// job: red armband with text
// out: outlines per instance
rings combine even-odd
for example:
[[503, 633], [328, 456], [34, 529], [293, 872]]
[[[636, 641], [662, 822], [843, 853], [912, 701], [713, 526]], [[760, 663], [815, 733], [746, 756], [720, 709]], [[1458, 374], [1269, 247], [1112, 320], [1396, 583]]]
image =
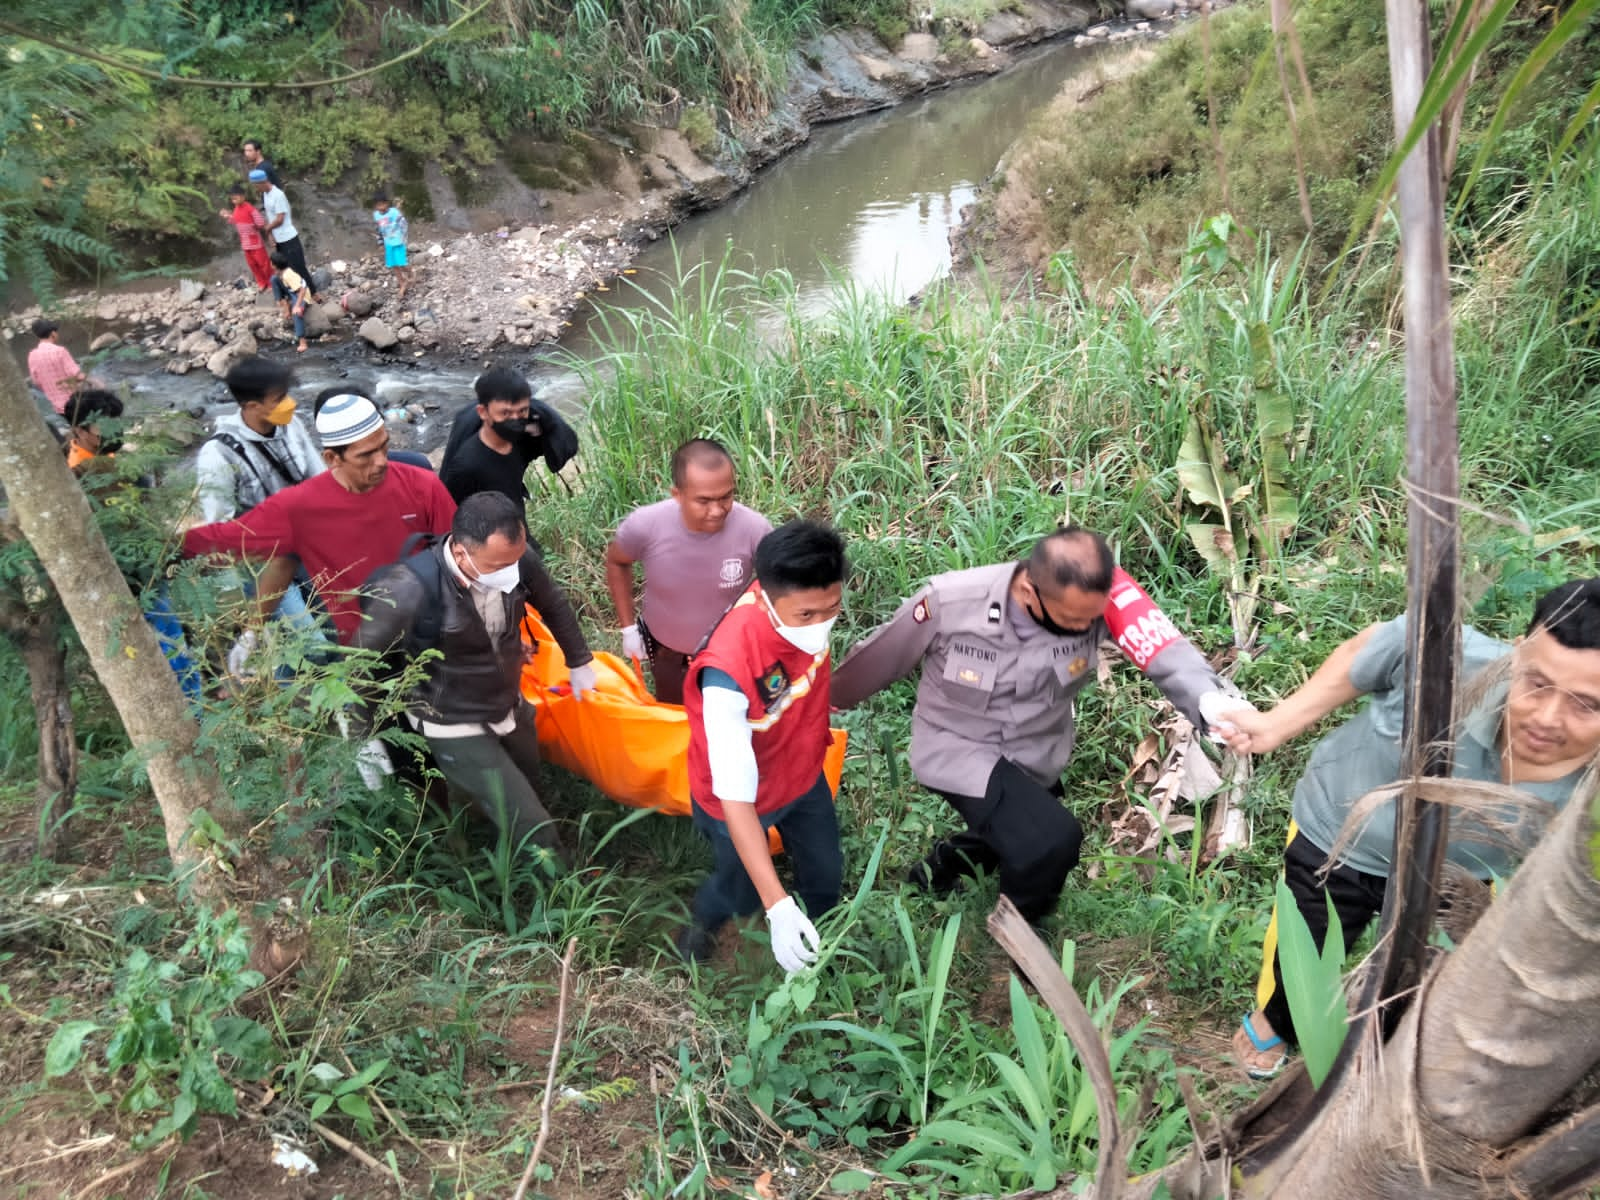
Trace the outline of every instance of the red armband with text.
[[1112, 636], [1121, 650], [1142, 672], [1165, 647], [1183, 639], [1181, 632], [1134, 579], [1119, 567], [1114, 570], [1112, 583], [1103, 617]]

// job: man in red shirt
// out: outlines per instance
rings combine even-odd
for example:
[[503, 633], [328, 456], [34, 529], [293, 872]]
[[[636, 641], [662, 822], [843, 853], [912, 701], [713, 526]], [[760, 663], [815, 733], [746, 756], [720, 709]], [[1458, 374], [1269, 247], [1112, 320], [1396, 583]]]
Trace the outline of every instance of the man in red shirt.
[[814, 926], [780, 882], [768, 849], [766, 830], [777, 827], [793, 865], [797, 891], [812, 916], [820, 916], [838, 901], [842, 878], [842, 853], [832, 793], [822, 772], [829, 737], [830, 631], [841, 609], [845, 561], [843, 540], [833, 529], [809, 521], [792, 521], [764, 537], [755, 551], [754, 581], [721, 619], [691, 663], [685, 698], [691, 733], [688, 760], [694, 824], [710, 840], [716, 864], [693, 898], [690, 923], [678, 935], [679, 952], [692, 963], [710, 957], [718, 931], [731, 918], [763, 908], [769, 922], [773, 955], [788, 972], [814, 963], [820, 945]]
[[28, 357], [28, 371], [33, 382], [44, 394], [57, 414], [63, 414], [70, 398], [86, 381], [84, 373], [66, 347], [60, 344], [59, 327], [55, 322], [42, 318], [33, 322], [32, 331], [39, 341]]
[[375, 569], [397, 559], [408, 537], [415, 533], [448, 534], [457, 505], [432, 471], [388, 461], [389, 434], [371, 399], [354, 392], [334, 397], [320, 408], [315, 421], [328, 471], [274, 494], [239, 518], [192, 528], [183, 535], [184, 557], [219, 554], [262, 560], [293, 556], [303, 564], [343, 643], [353, 639], [362, 621], [358, 591]]

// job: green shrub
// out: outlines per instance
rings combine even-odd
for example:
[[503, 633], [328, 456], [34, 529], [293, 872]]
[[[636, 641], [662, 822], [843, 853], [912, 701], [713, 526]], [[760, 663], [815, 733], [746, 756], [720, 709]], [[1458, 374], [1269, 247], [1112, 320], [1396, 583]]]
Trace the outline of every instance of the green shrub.
[[696, 105], [685, 109], [679, 120], [678, 128], [694, 151], [702, 158], [710, 159], [716, 155], [720, 146], [720, 137], [714, 113], [708, 106]]
[[221, 1067], [225, 1061], [237, 1079], [258, 1079], [276, 1062], [277, 1052], [266, 1029], [253, 1020], [232, 1013], [233, 1005], [249, 990], [262, 984], [263, 975], [246, 967], [250, 948], [236, 911], [215, 915], [201, 907], [194, 909], [195, 931], [170, 960], [159, 960], [142, 947], [132, 950], [120, 972], [105, 1024], [70, 1020], [59, 1027], [45, 1054], [45, 1076], [61, 1076], [81, 1067], [86, 1043], [104, 1039], [104, 1067], [119, 1079], [120, 1107], [130, 1113], [155, 1115], [156, 1121], [135, 1143], [154, 1146], [173, 1134], [188, 1138], [202, 1113], [236, 1114], [236, 1096]]

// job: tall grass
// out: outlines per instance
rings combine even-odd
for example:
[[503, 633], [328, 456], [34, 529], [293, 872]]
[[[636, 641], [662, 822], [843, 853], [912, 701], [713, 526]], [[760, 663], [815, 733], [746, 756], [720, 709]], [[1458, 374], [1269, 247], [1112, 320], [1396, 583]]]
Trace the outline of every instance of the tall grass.
[[1204, 404], [1236, 445], [1253, 437], [1246, 398], [1257, 367], [1249, 339], [1258, 324], [1270, 329], [1276, 369], [1305, 438], [1293, 480], [1305, 517], [1280, 575], [1343, 547], [1361, 564], [1394, 552], [1402, 439], [1398, 379], [1389, 347], [1352, 336], [1350, 313], [1307, 316], [1304, 277], [1263, 254], [1218, 276], [1192, 271], [1152, 307], [1128, 290], [1097, 303], [1071, 284], [1061, 299], [992, 296], [979, 302], [937, 289], [916, 309], [899, 309], [873, 296], [847, 291], [829, 318], [816, 325], [802, 314], [787, 275], [751, 278], [714, 264], [689, 271], [670, 302], [606, 318], [611, 351], [587, 368], [593, 430], [581, 494], [539, 506], [546, 544], [565, 551], [575, 578], [596, 581], [602, 541], [627, 510], [666, 494], [666, 462], [678, 442], [701, 434], [725, 441], [741, 464], [741, 497], [776, 521], [799, 514], [829, 518], [849, 536], [854, 567], [849, 608], [858, 628], [879, 618], [930, 574], [1017, 555], [1061, 519], [1094, 526], [1114, 538], [1129, 569], [1179, 593], [1201, 622], [1221, 619], [1203, 563], [1183, 543], [1184, 506], [1173, 469], [1189, 413]]

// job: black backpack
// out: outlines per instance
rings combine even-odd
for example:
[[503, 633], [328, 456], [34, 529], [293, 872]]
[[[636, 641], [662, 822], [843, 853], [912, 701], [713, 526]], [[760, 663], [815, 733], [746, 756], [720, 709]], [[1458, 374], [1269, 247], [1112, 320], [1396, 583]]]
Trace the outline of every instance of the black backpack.
[[[417, 531], [407, 537], [395, 562], [378, 568], [368, 580], [368, 584], [379, 573], [398, 565], [412, 573], [422, 585], [424, 601], [408, 639], [407, 648], [412, 655], [419, 654], [436, 646], [441, 633], [444, 603], [443, 568], [439, 555], [433, 551], [443, 540], [438, 534]], [[361, 600], [362, 613], [367, 613], [370, 595], [364, 588]]]

